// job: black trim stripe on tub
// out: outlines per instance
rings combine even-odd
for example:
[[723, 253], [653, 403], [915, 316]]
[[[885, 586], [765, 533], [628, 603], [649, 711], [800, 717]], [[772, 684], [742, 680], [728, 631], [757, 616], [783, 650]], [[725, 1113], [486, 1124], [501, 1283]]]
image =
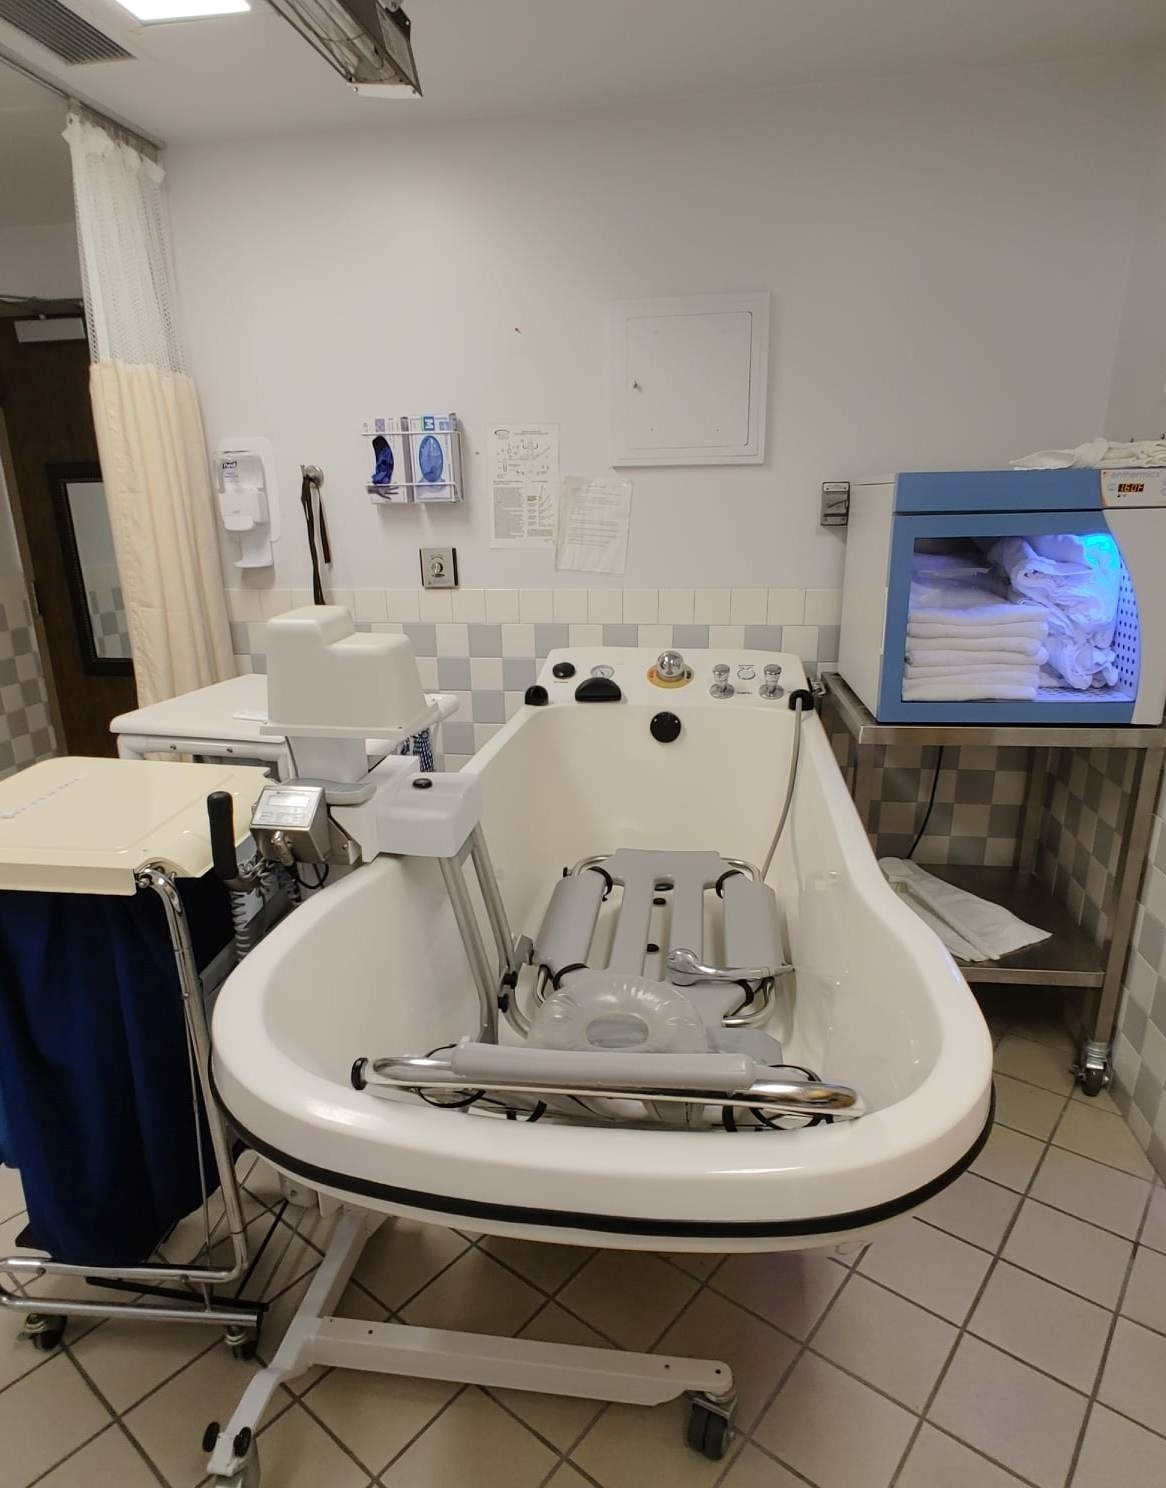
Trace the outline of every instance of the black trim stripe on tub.
[[285, 1153], [255, 1136], [236, 1120], [219, 1094], [211, 1071], [212, 1089], [227, 1119], [248, 1146], [292, 1174], [325, 1187], [457, 1219], [483, 1219], [548, 1228], [571, 1229], [613, 1234], [719, 1239], [811, 1235], [863, 1228], [889, 1220], [924, 1203], [955, 1181], [977, 1158], [992, 1131], [996, 1101], [994, 1083], [986, 1124], [968, 1151], [948, 1170], [921, 1187], [895, 1199], [863, 1209], [797, 1220], [765, 1222], [741, 1221], [719, 1222], [649, 1219], [527, 1207], [454, 1198], [402, 1188], [321, 1168]]

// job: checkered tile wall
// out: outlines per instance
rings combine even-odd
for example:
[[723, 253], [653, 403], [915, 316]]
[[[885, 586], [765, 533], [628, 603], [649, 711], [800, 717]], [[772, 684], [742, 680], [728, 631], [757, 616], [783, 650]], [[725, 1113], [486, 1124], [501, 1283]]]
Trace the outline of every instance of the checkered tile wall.
[[56, 744], [49, 715], [47, 695], [23, 579], [19, 576], [0, 577], [0, 778], [55, 752]]
[[130, 659], [132, 655], [122, 589], [115, 584], [89, 588], [87, 594], [90, 619], [97, 654], [104, 659]]
[[[450, 592], [407, 590], [330, 590], [330, 600], [350, 607], [361, 629], [403, 632], [412, 640], [424, 687], [455, 693], [461, 702], [460, 712], [442, 730], [447, 763], [456, 768], [491, 738], [521, 705], [523, 693], [550, 651], [572, 645], [788, 650], [800, 655], [812, 675], [820, 662], [837, 659], [839, 596], [836, 590], [459, 590]], [[236, 660], [241, 671], [265, 669], [263, 618], [311, 600], [307, 590], [227, 590]]]
[[[1014, 862], [1027, 780], [1027, 759], [1025, 750], [963, 746], [944, 748], [935, 794], [935, 803], [914, 858], [920, 863], [1007, 866]], [[924, 817], [939, 753], [937, 748], [899, 745], [867, 747], [860, 770], [857, 747], [828, 696], [823, 703], [823, 722], [877, 856], [906, 856]]]

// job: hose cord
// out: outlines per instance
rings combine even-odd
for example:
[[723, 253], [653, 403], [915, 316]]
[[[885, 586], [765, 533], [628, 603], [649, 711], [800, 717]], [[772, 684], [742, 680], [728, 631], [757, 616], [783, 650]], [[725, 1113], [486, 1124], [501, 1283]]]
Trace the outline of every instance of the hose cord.
[[789, 772], [785, 798], [777, 825], [761, 868], [761, 876], [763, 883], [767, 878], [791, 809], [800, 752], [803, 706], [802, 698], [794, 698], [794, 729]]

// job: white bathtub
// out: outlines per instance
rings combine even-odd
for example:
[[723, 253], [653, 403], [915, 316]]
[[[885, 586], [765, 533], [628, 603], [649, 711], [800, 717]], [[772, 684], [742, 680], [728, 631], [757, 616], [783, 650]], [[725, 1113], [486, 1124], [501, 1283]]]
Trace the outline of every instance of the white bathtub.
[[[806, 717], [792, 815], [769, 877], [782, 905], [794, 976], [776, 1004], [770, 1030], [783, 1041], [787, 1059], [859, 1091], [867, 1111], [860, 1119], [789, 1132], [641, 1129], [518, 1122], [432, 1108], [409, 1097], [388, 1101], [351, 1087], [350, 1070], [357, 1057], [426, 1053], [477, 1030], [477, 996], [436, 865], [422, 860], [380, 857], [312, 897], [255, 950], [226, 982], [214, 1014], [214, 1077], [223, 1105], [242, 1134], [281, 1169], [325, 1193], [375, 1209], [480, 1231], [618, 1248], [768, 1250], [838, 1244], [920, 1205], [971, 1163], [991, 1125], [991, 1047], [985, 1024], [964, 980], [943, 947], [884, 882], [817, 717]], [[567, 865], [617, 848], [706, 849], [755, 862], [763, 860], [784, 793], [794, 728], [787, 702], [763, 702], [751, 691], [722, 702], [709, 696], [707, 672], [717, 659], [760, 669], [772, 654], [696, 655], [693, 683], [665, 693], [644, 678], [654, 653], [622, 650], [555, 653], [543, 671], [551, 706], [523, 708], [467, 766], [484, 783], [485, 832], [514, 930], [534, 934], [553, 884]], [[583, 675], [600, 661], [615, 666], [624, 701], [586, 705], [572, 701], [575, 682], [552, 681], [551, 665], [569, 657]], [[682, 720], [681, 738], [662, 745], [649, 733], [649, 720], [664, 708]], [[780, 655], [787, 686], [805, 685], [798, 659]]]

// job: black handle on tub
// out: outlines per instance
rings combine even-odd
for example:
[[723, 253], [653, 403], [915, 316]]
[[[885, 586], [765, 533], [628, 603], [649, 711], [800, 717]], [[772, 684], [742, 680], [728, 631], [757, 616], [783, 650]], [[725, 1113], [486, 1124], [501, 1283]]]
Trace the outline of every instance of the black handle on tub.
[[209, 794], [206, 801], [213, 866], [216, 874], [226, 883], [234, 885], [239, 878], [239, 866], [236, 854], [233, 803], [233, 796], [227, 791], [216, 791]]

